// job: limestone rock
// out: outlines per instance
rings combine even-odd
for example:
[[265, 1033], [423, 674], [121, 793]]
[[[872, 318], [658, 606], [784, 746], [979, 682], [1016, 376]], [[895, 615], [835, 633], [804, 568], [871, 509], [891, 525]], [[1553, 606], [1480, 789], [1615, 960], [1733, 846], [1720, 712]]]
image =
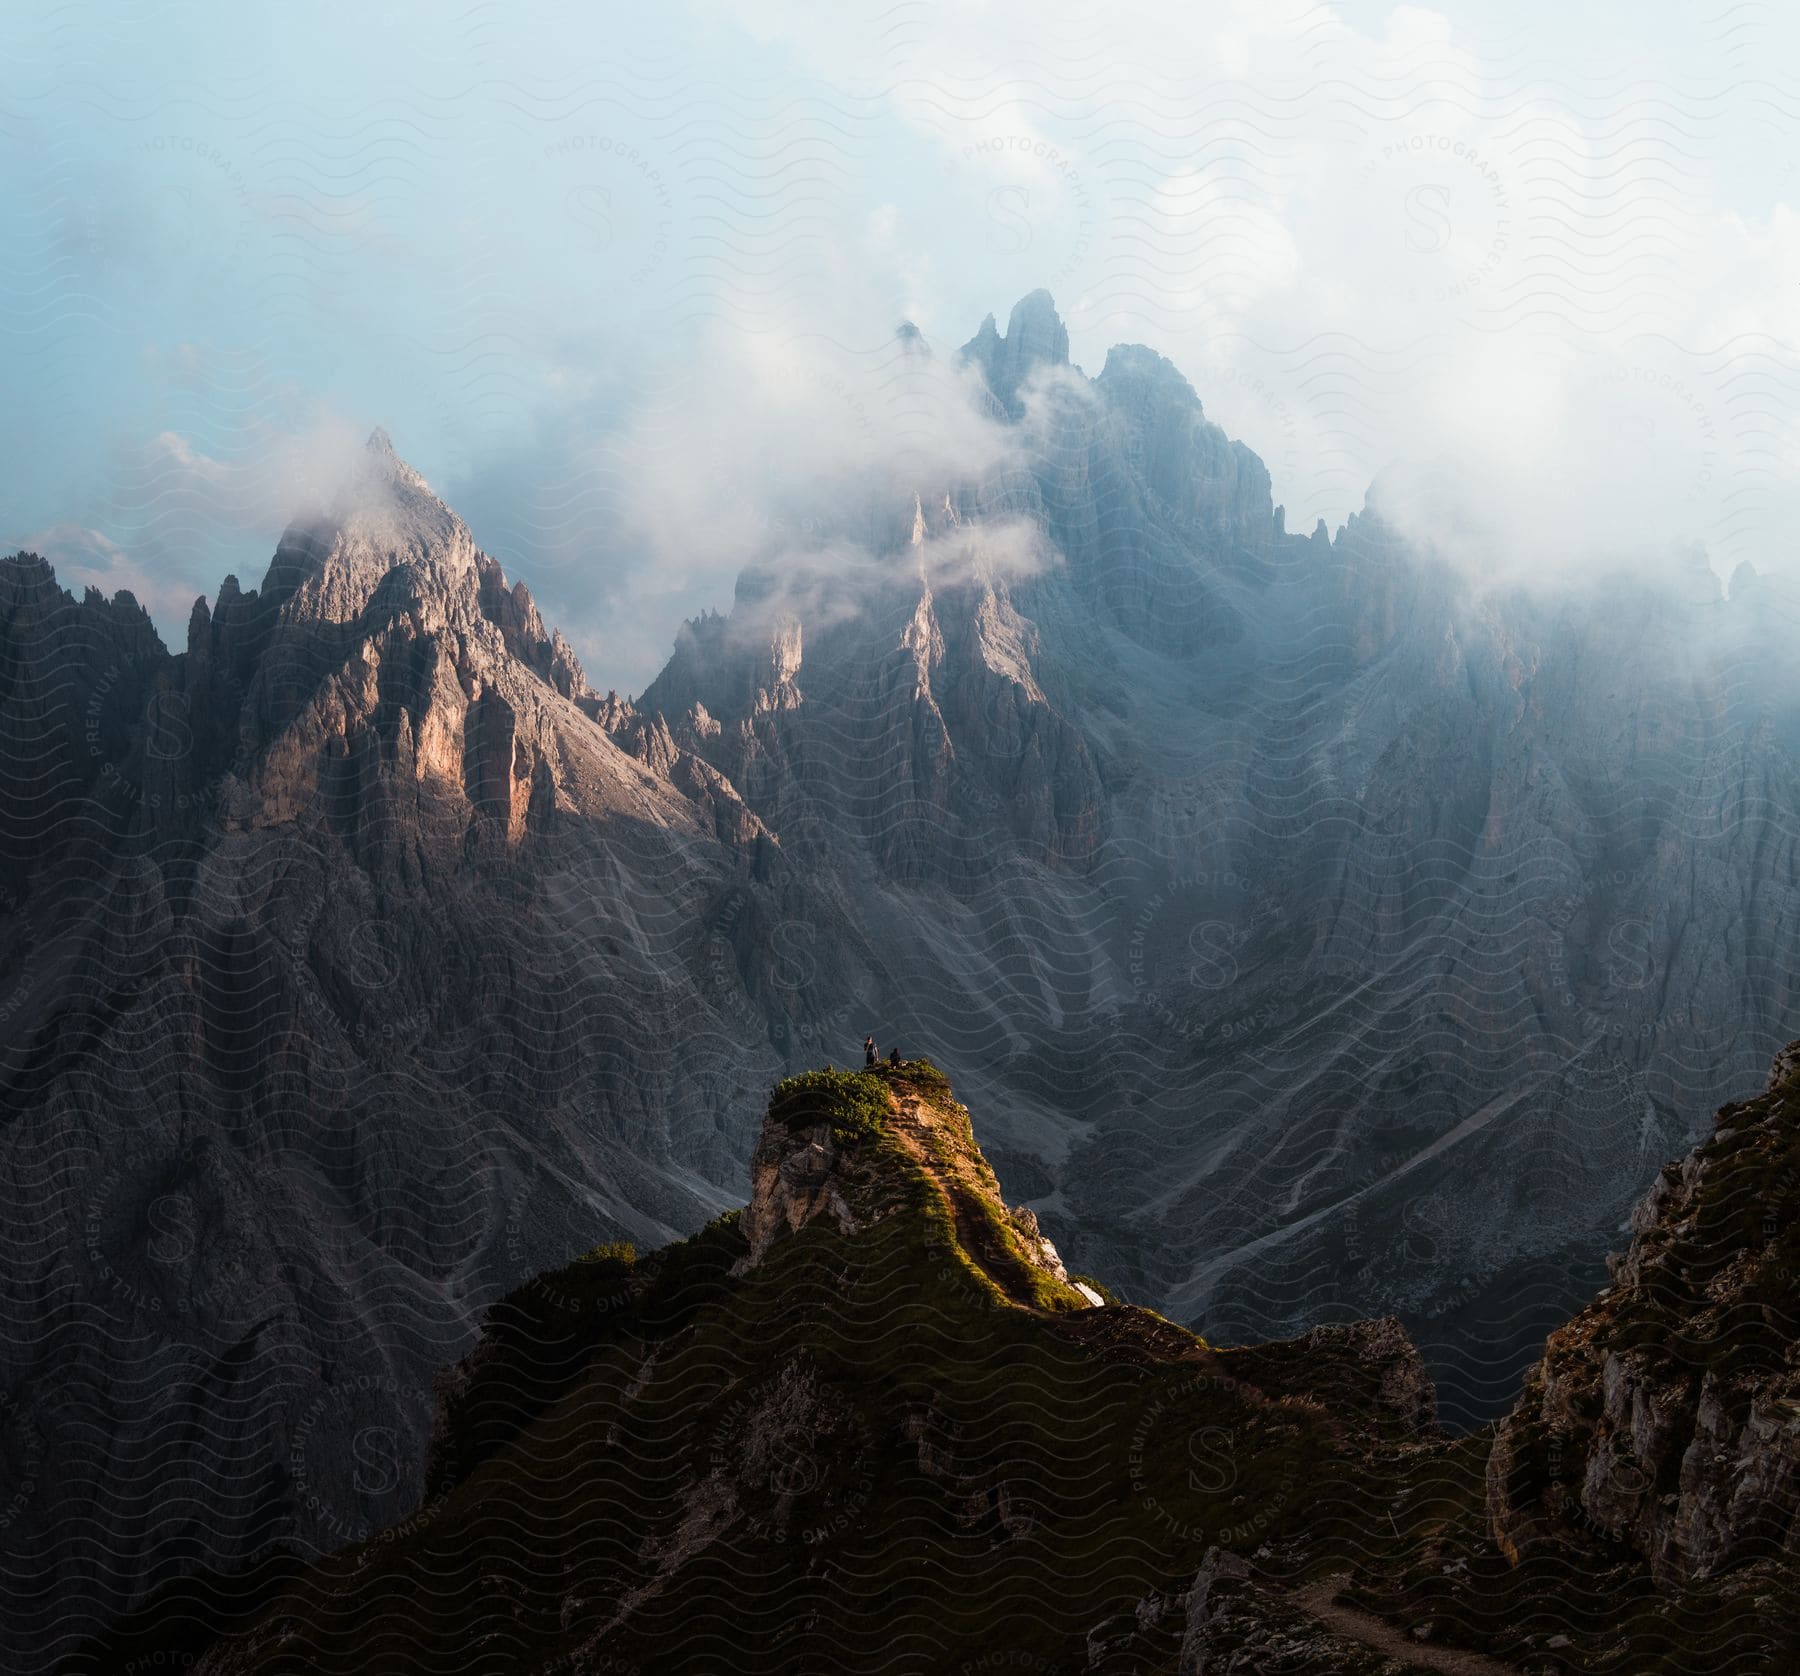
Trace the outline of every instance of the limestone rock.
[[858, 1224], [835, 1173], [839, 1155], [829, 1125], [819, 1125], [792, 1133], [766, 1125], [751, 1162], [751, 1198], [744, 1212], [743, 1227], [749, 1250], [746, 1263], [753, 1265], [782, 1233], [795, 1231], [821, 1216], [829, 1216], [842, 1233], [855, 1233]]
[[1633, 1215], [1631, 1247], [1613, 1266], [1613, 1286], [1552, 1337], [1517, 1406], [1500, 1426], [1487, 1467], [1487, 1504], [1495, 1539], [1511, 1558], [1546, 1548], [1579, 1548], [1610, 1539], [1637, 1550], [1664, 1587], [1677, 1587], [1751, 1561], [1800, 1556], [1800, 1369], [1795, 1359], [1800, 1303], [1793, 1281], [1800, 1192], [1800, 1056], [1792, 1046], [1778, 1055], [1768, 1090], [1756, 1100], [1721, 1110], [1713, 1137], [1678, 1164], [1664, 1169]]

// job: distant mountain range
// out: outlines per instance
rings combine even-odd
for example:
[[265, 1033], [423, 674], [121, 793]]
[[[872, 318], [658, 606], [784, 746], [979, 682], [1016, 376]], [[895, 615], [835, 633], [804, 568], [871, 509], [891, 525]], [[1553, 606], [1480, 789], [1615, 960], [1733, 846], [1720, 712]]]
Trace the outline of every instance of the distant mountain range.
[[[1181, 374], [1148, 348], [1115, 348], [1094, 380], [1076, 371], [1049, 296], [1037, 292], [965, 347], [989, 420], [1017, 441], [1003, 468], [913, 483], [818, 533], [821, 563], [748, 565], [730, 611], [688, 624], [665, 671], [634, 703], [592, 691], [573, 651], [378, 432], [337, 506], [288, 529], [258, 590], [228, 579], [171, 656], [131, 597], [72, 599], [35, 556], [0, 560], [0, 1109], [0, 1321], [11, 1349], [0, 1391], [0, 1616], [23, 1627], [27, 1670], [183, 1568], [225, 1565], [284, 1541], [322, 1551], [408, 1512], [423, 1490], [433, 1374], [466, 1353], [494, 1296], [610, 1236], [657, 1246], [739, 1202], [766, 1087], [781, 1074], [853, 1058], [865, 1033], [942, 1064], [981, 1112], [992, 1165], [1074, 1264], [1226, 1345], [1392, 1312], [1417, 1339], [1455, 1426], [1499, 1412], [1545, 1332], [1590, 1295], [1631, 1203], [1711, 1109], [1800, 1031], [1797, 723], [1790, 637], [1752, 577], [1680, 589], [1614, 573], [1551, 592], [1480, 586], [1367, 511], [1336, 535], [1287, 533], [1260, 461], [1213, 426]], [[923, 378], [929, 350], [905, 334], [893, 376]], [[847, 531], [872, 563], [824, 563]]]

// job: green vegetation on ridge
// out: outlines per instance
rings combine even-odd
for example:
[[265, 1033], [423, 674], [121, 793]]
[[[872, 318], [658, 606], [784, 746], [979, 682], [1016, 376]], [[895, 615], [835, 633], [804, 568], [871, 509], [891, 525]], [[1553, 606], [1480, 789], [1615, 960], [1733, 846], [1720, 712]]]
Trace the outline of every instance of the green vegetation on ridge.
[[1315, 1410], [1272, 1402], [1197, 1339], [1141, 1311], [1076, 1309], [1080, 1297], [1034, 1262], [942, 1077], [884, 1067], [875, 1072], [809, 1072], [778, 1085], [769, 1108], [772, 1129], [803, 1132], [822, 1124], [894, 1210], [848, 1237], [823, 1218], [779, 1238], [748, 1273], [741, 1217], [649, 1256], [597, 1255], [523, 1287], [493, 1311], [483, 1346], [452, 1383], [432, 1479], [450, 1488], [398, 1531], [330, 1558], [298, 1580], [246, 1635], [220, 1649], [219, 1671], [458, 1669], [478, 1647], [489, 1668], [549, 1672], [600, 1660], [645, 1671], [951, 1670], [1004, 1646], [1027, 1668], [1081, 1668], [1091, 1632], [1118, 1619], [1120, 1670], [1174, 1657], [1178, 1627], [1138, 1629], [1139, 1603], [1183, 1592], [1209, 1546], [1325, 1541], [1348, 1553], [1383, 1472]]
[[[774, 1089], [756, 1167], [768, 1195], [793, 1165], [799, 1198], [761, 1200], [769, 1237], [753, 1262], [747, 1213], [727, 1213], [692, 1238], [642, 1256], [613, 1244], [526, 1284], [493, 1309], [481, 1345], [447, 1381], [425, 1505], [401, 1526], [308, 1568], [198, 1667], [212, 1676], [478, 1668], [511, 1671], [960, 1672], [990, 1667], [1175, 1675], [1197, 1621], [1216, 1667], [1311, 1676], [1417, 1676], [1394, 1624], [1437, 1649], [1485, 1649], [1530, 1672], [1663, 1676], [1725, 1664], [1745, 1624], [1743, 1604], [1711, 1582], [1667, 1598], [1625, 1549], [1604, 1552], [1592, 1577], [1555, 1552], [1509, 1565], [1488, 1533], [1486, 1435], [1451, 1441], [1435, 1431], [1419, 1359], [1392, 1321], [1321, 1329], [1297, 1341], [1220, 1351], [1151, 1312], [1113, 1303], [1092, 1309], [1033, 1254], [1035, 1219], [1006, 1208], [963, 1110], [934, 1068], [803, 1072]], [[1746, 1215], [1740, 1207], [1698, 1215], [1681, 1236], [1724, 1256]], [[1321, 1599], [1369, 1631], [1345, 1639], [1315, 1612]], [[1758, 1228], [1779, 1249], [1789, 1227], [1778, 1208]], [[1761, 1142], [1755, 1163], [1792, 1165], [1788, 1154]], [[1722, 1182], [1738, 1161], [1721, 1141]]]

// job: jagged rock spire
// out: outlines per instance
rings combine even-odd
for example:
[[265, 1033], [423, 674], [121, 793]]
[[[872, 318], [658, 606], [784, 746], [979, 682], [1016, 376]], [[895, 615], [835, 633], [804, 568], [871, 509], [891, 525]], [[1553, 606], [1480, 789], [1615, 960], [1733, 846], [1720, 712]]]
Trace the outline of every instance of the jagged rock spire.
[[263, 587], [286, 599], [288, 615], [343, 622], [357, 617], [386, 577], [404, 565], [420, 587], [443, 604], [456, 603], [466, 616], [473, 611], [477, 579], [474, 542], [464, 522], [434, 494], [424, 477], [396, 453], [387, 430], [377, 425], [331, 501], [329, 511], [298, 520], [285, 532]]
[[992, 313], [985, 317], [975, 337], [961, 351], [963, 357], [979, 364], [996, 399], [1015, 416], [1022, 410], [1016, 392], [1040, 366], [1065, 366], [1069, 360], [1069, 336], [1049, 290], [1037, 289], [1020, 299], [1012, 309], [1004, 336], [998, 333]]

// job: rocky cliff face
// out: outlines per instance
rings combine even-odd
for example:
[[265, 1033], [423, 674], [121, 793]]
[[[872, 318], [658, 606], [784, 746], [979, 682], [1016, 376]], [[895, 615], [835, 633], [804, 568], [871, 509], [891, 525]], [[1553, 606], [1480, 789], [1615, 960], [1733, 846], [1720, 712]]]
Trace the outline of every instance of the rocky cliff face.
[[1501, 1424], [1488, 1467], [1488, 1509], [1496, 1539], [1509, 1556], [1621, 1546], [1644, 1556], [1660, 1585], [1675, 1588], [1755, 1561], [1792, 1563], [1800, 1552], [1800, 1314], [1796, 1313], [1796, 1277], [1800, 1275], [1800, 1081], [1791, 1049], [1777, 1059], [1768, 1090], [1761, 1098], [1722, 1109], [1711, 1137], [1683, 1161], [1666, 1166], [1632, 1216], [1633, 1239], [1601, 1297], [1552, 1336], [1517, 1405]]
[[849, 1073], [807, 1073], [783, 1085], [772, 1105], [751, 1161], [751, 1196], [742, 1216], [746, 1272], [760, 1263], [777, 1241], [822, 1218], [848, 1236], [912, 1208], [932, 1194], [950, 1216], [955, 1247], [1007, 1300], [1028, 1308], [1079, 1308], [1101, 1301], [1098, 1292], [1072, 1283], [1058, 1253], [1028, 1208], [1006, 1206], [995, 1174], [975, 1143], [968, 1114], [929, 1062], [904, 1063], [898, 1068], [879, 1067], [858, 1080]]

